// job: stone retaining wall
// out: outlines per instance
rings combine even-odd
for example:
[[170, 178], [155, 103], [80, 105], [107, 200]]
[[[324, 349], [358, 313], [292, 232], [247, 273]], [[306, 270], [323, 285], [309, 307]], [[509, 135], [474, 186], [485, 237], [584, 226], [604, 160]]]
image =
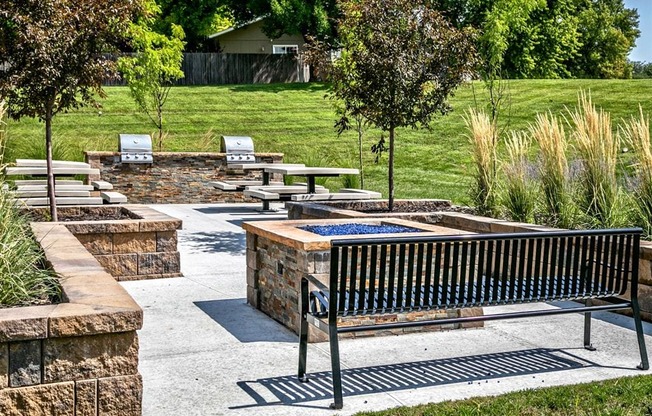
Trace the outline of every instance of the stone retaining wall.
[[[128, 202], [141, 204], [160, 203], [172, 204], [177, 203], [256, 202], [246, 197], [241, 192], [223, 192], [208, 185], [209, 181], [225, 180], [260, 179], [261, 172], [244, 172], [228, 168], [225, 153], [177, 153], [155, 152], [153, 164], [121, 164], [118, 152], [85, 152], [85, 160], [91, 167], [100, 169], [100, 176], [90, 175], [89, 180], [104, 180], [113, 184], [114, 190], [127, 196]], [[283, 154], [275, 153], [257, 153], [255, 162], [280, 163], [283, 159]]]
[[61, 304], [0, 309], [0, 414], [5, 416], [22, 415], [38, 416], [87, 415], [133, 416], [142, 414], [142, 380], [138, 370], [138, 339], [136, 331], [142, 327], [143, 311], [127, 293], [62, 223], [33, 223], [32, 228], [46, 255], [48, 262], [60, 276], [65, 302]]
[[[174, 277], [181, 276], [180, 257], [177, 247], [177, 230], [181, 228], [182, 221], [148, 207], [139, 205], [119, 205], [121, 206], [58, 207], [58, 215], [60, 219], [71, 218], [80, 218], [80, 220], [62, 222], [68, 229], [114, 278], [119, 281]], [[48, 210], [44, 208], [31, 208], [32, 216], [42, 214]], [[119, 213], [127, 218], [118, 220], [101, 218], [116, 218]], [[83, 217], [92, 217], [92, 220], [84, 220]]]

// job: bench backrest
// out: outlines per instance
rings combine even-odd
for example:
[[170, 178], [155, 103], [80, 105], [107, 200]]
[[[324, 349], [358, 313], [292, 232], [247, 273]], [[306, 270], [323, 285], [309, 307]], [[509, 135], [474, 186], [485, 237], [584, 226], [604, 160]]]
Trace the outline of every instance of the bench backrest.
[[413, 310], [453, 308], [527, 302], [595, 298], [625, 294], [630, 282], [635, 295], [638, 271], [640, 229], [617, 229], [613, 230], [593, 230], [417, 237], [398, 237], [390, 239], [368, 238], [333, 240], [331, 253], [329, 314], [346, 315], [401, 312]]

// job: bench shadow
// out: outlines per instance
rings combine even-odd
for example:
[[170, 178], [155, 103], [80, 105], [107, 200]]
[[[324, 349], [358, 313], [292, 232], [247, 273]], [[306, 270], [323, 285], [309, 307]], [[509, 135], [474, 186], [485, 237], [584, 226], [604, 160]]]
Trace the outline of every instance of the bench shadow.
[[246, 251], [246, 238], [244, 233], [240, 232], [215, 231], [209, 232], [196, 232], [180, 235], [179, 240], [187, 251], [191, 253], [206, 253], [210, 254], [217, 253], [228, 253], [232, 255], [245, 255]]
[[194, 210], [203, 214], [253, 214], [258, 215], [262, 217], [267, 217], [277, 215], [283, 215], [287, 212], [285, 210], [274, 212], [260, 212], [260, 205], [251, 206], [230, 206], [208, 207], [193, 208]]
[[[390, 392], [457, 383], [483, 383], [489, 380], [515, 376], [534, 375], [593, 366], [597, 365], [560, 349], [532, 349], [517, 351], [395, 364], [348, 369], [342, 369], [342, 377], [344, 398], [359, 395]], [[296, 375], [291, 375], [260, 379], [253, 381], [240, 381], [236, 384], [254, 400], [255, 404], [230, 407], [230, 409], [251, 408], [278, 405], [300, 405], [307, 402], [332, 399], [332, 380], [330, 371], [307, 374], [311, 380], [307, 383], [299, 382]], [[304, 405], [308, 408], [317, 406]]]
[[247, 304], [246, 298], [238, 298], [236, 299], [231, 299], [204, 301], [197, 301], [193, 303], [207, 315], [226, 330], [238, 340], [243, 343], [264, 342], [298, 343], [298, 339], [297, 335], [268, 316]]

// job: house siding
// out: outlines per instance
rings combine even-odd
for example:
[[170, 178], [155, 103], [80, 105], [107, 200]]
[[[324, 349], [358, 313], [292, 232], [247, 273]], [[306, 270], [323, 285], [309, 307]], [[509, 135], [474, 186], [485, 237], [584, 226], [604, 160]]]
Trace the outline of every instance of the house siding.
[[259, 21], [224, 34], [213, 39], [220, 44], [222, 53], [245, 54], [272, 54], [274, 45], [295, 45], [299, 46], [299, 50], [303, 52], [305, 41], [301, 35], [284, 35], [277, 39], [272, 40], [264, 34], [262, 30], [263, 22]]

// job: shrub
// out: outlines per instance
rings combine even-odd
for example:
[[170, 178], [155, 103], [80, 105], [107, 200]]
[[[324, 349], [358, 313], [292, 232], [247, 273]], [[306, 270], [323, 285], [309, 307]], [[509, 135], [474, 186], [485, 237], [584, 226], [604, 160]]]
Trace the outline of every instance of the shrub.
[[20, 306], [45, 303], [59, 299], [60, 293], [60, 288], [55, 274], [44, 267], [45, 261], [44, 255], [39, 245], [35, 240], [27, 221], [14, 207], [14, 203], [7, 192], [0, 190], [0, 306]]
[[495, 189], [497, 174], [497, 152], [496, 127], [485, 112], [481, 110], [469, 109], [465, 122], [470, 131], [469, 137], [472, 147], [472, 155], [474, 167], [474, 171], [472, 172], [473, 182], [470, 189], [470, 198], [478, 213], [482, 215], [494, 215], [496, 211], [496, 189]]
[[509, 217], [514, 221], [525, 222], [529, 222], [533, 220], [535, 204], [535, 195], [533, 191], [532, 182], [529, 173], [529, 167], [528, 154], [530, 146], [530, 141], [526, 134], [522, 132], [518, 133], [512, 132], [511, 136], [506, 141], [506, 148], [508, 160], [503, 166], [504, 178], [504, 188], [501, 199]]

